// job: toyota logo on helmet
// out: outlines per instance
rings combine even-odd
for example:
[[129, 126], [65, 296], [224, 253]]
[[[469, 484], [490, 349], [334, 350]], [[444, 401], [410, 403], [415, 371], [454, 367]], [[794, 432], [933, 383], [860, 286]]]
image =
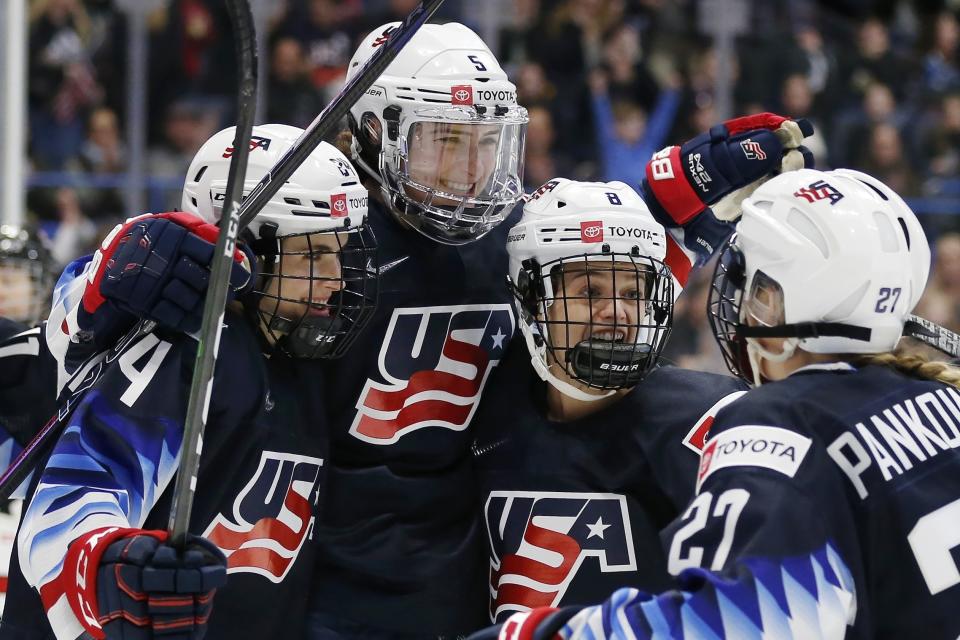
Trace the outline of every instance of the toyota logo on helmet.
[[585, 221], [580, 223], [581, 231], [581, 242], [601, 242], [603, 239], [603, 230], [602, 221]]
[[473, 87], [470, 85], [455, 85], [451, 87], [451, 105], [463, 105], [472, 106], [474, 102]]
[[347, 198], [346, 194], [335, 194], [331, 195], [330, 202], [332, 210], [331, 217], [342, 217], [346, 215], [347, 211]]

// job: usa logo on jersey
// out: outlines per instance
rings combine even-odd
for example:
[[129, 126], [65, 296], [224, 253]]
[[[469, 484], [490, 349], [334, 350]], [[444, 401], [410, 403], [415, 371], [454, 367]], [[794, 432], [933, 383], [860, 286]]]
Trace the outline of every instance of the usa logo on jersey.
[[525, 611], [542, 606], [557, 606], [585, 561], [598, 563], [600, 572], [636, 571], [636, 562], [626, 499], [623, 495], [603, 493], [527, 492], [493, 491], [485, 504], [485, 518], [492, 548], [490, 579], [490, 617], [494, 621], [503, 613]]
[[360, 439], [373, 444], [392, 444], [406, 434], [422, 428], [434, 426], [460, 431], [466, 428], [477, 406], [489, 373], [498, 364], [514, 332], [514, 318], [509, 304], [395, 308], [379, 355], [379, 371], [386, 383], [367, 380], [356, 406], [358, 410], [349, 432]]
[[220, 548], [228, 559], [228, 573], [247, 572], [261, 575], [276, 583], [282, 582], [315, 524], [313, 509], [317, 496], [323, 459], [284, 453], [263, 451], [256, 473], [234, 500], [231, 518], [219, 513], [203, 534]]

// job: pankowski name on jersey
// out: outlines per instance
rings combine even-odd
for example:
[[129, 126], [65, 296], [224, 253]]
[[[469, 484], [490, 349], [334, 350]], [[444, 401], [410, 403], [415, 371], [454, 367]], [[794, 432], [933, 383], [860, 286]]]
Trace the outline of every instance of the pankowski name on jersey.
[[313, 506], [317, 502], [322, 459], [286, 453], [263, 451], [256, 473], [234, 500], [231, 518], [219, 513], [202, 534], [223, 550], [228, 560], [228, 573], [252, 573], [260, 575], [276, 583], [281, 582], [297, 558], [304, 543], [310, 536], [315, 525]]
[[356, 405], [358, 410], [350, 429], [351, 435], [369, 443], [383, 445], [395, 443], [406, 434], [427, 427], [439, 427], [460, 431], [466, 428], [477, 406], [489, 373], [499, 362], [513, 334], [515, 324], [510, 304], [399, 308], [394, 310], [379, 355], [379, 371], [386, 383], [368, 379]]
[[485, 504], [485, 517], [492, 552], [490, 572], [490, 616], [493, 621], [504, 611], [526, 611], [536, 607], [558, 605], [586, 558], [595, 558], [602, 572], [636, 571], [636, 561], [626, 498], [622, 495], [607, 493], [590, 493], [493, 491]]

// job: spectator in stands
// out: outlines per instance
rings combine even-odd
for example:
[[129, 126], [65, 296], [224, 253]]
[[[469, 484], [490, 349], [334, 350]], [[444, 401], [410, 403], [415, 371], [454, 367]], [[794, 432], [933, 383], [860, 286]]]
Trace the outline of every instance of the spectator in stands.
[[652, 155], [662, 147], [673, 125], [680, 99], [680, 93], [675, 87], [662, 90], [649, 120], [646, 111], [638, 104], [627, 101], [612, 103], [608, 91], [608, 79], [604, 71], [597, 69], [592, 72], [590, 78], [594, 123], [598, 153], [601, 159], [601, 174], [604, 181], [619, 180], [631, 185], [639, 185], [643, 178], [646, 163]]
[[274, 43], [270, 61], [271, 69], [268, 83], [267, 104], [267, 121], [305, 128], [309, 125], [324, 106], [324, 101], [310, 79], [307, 65], [300, 42], [292, 37], [282, 37]]
[[651, 72], [645, 65], [642, 57], [640, 37], [637, 28], [629, 23], [616, 25], [608, 34], [604, 41], [602, 68], [606, 71], [608, 79], [608, 93], [613, 101], [621, 100], [636, 103], [649, 110], [654, 108], [659, 91], [657, 83]]
[[915, 310], [916, 314], [955, 331], [960, 331], [960, 233], [948, 232], [940, 235], [934, 245], [934, 261], [927, 287]]
[[59, 169], [78, 154], [83, 140], [86, 109], [98, 103], [102, 97], [102, 90], [95, 77], [95, 71], [89, 61], [88, 36], [89, 20], [80, 0], [38, 0], [31, 5], [29, 44], [29, 77], [28, 96], [31, 150], [34, 161], [43, 168]]
[[91, 252], [94, 248], [98, 238], [96, 225], [86, 216], [82, 209], [78, 193], [72, 187], [60, 187], [54, 194], [54, 203], [59, 223], [54, 233], [50, 250], [53, 261], [61, 267], [78, 257]]
[[[933, 177], [951, 179], [955, 182], [960, 181], [960, 91], [946, 95], [940, 102], [937, 122], [924, 138], [922, 147], [929, 172]], [[960, 195], [960, 188], [953, 190], [953, 195]]]
[[109, 174], [120, 173], [125, 171], [126, 151], [121, 140], [117, 115], [111, 108], [101, 107], [93, 111], [88, 120], [87, 138], [83, 145], [80, 155], [80, 164], [84, 171], [96, 174]]
[[881, 123], [873, 126], [869, 133], [868, 144], [863, 148], [857, 166], [886, 184], [892, 189], [906, 197], [920, 195], [920, 185], [919, 178], [904, 155], [901, 133], [893, 124]]
[[888, 27], [879, 18], [869, 18], [862, 23], [857, 33], [857, 49], [849, 63], [849, 67], [844, 74], [848, 80], [844, 90], [847, 96], [846, 102], [850, 105], [857, 104], [870, 85], [878, 82], [894, 89], [898, 101], [906, 98], [911, 92], [911, 77], [913, 73], [913, 65], [891, 48]]
[[324, 103], [334, 96], [343, 82], [348, 64], [353, 52], [355, 40], [358, 34], [356, 24], [348, 17], [351, 13], [343, 11], [350, 3], [343, 0], [307, 0], [304, 10], [292, 10], [280, 30], [281, 35], [294, 38], [301, 44], [309, 76], [314, 86], [319, 92]]
[[[161, 144], [152, 148], [148, 153], [147, 164], [149, 173], [156, 177], [181, 177], [186, 174], [191, 160], [200, 146], [222, 126], [222, 115], [217, 101], [210, 103], [198, 98], [179, 100], [171, 105], [166, 114], [163, 125], [164, 136]], [[172, 210], [179, 207], [180, 195], [171, 193], [165, 210]]]
[[506, 22], [499, 32], [499, 44], [500, 48], [497, 58], [509, 73], [512, 68], [529, 61], [530, 57], [531, 38], [537, 37], [535, 28], [541, 11], [541, 0], [516, 0], [512, 3], [511, 10], [506, 17]]
[[556, 134], [554, 128], [552, 115], [545, 106], [533, 106], [528, 109], [529, 122], [527, 126], [526, 138], [524, 179], [526, 192], [531, 192], [547, 181], [559, 175], [568, 175], [566, 171], [559, 169], [553, 147]]
[[928, 91], [939, 93], [960, 88], [960, 60], [957, 55], [960, 51], [960, 26], [955, 15], [949, 11], [943, 11], [935, 18], [933, 36], [931, 46], [923, 60], [923, 76], [924, 86]]
[[[88, 119], [87, 136], [80, 153], [77, 165], [82, 172], [98, 175], [108, 175], [126, 172], [126, 150], [121, 139], [117, 115], [111, 108], [101, 107], [94, 110]], [[103, 187], [84, 191], [82, 198], [89, 204], [90, 209], [98, 219], [125, 217], [123, 197], [116, 188]]]
[[794, 118], [804, 118], [810, 120], [814, 127], [815, 134], [805, 139], [804, 144], [814, 155], [820, 169], [828, 166], [826, 142], [822, 133], [821, 123], [813, 111], [814, 95], [807, 75], [796, 73], [786, 77], [783, 82], [781, 93], [781, 104], [783, 109], [779, 112]]

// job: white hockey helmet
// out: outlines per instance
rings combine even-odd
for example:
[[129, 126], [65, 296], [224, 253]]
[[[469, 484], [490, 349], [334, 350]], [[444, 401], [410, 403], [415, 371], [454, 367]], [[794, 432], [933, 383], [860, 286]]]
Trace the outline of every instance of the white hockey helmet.
[[[241, 238], [260, 259], [262, 272], [253, 296], [248, 296], [248, 309], [255, 310], [273, 343], [289, 355], [303, 358], [336, 357], [342, 354], [370, 318], [375, 308], [377, 293], [376, 244], [367, 222], [368, 194], [354, 168], [343, 154], [330, 144], [322, 142], [296, 170], [245, 229]], [[338, 241], [340, 269], [338, 288], [323, 311], [305, 306], [300, 317], [287, 317], [277, 312], [281, 301], [288, 300], [282, 293], [282, 282], [305, 278], [283, 273], [284, 256], [290, 256], [282, 241], [287, 238], [306, 237], [310, 254], [321, 252], [310, 245], [311, 236], [318, 233], [331, 233]], [[230, 127], [215, 134], [204, 143], [191, 162], [182, 194], [182, 210], [192, 213], [211, 223], [217, 223], [221, 217], [229, 166], [234, 150], [235, 127]], [[301, 128], [280, 124], [266, 124], [253, 127], [243, 193], [247, 195], [303, 133]], [[267, 284], [270, 279], [280, 279], [279, 293], [269, 293]], [[265, 296], [275, 302], [273, 311], [264, 311], [261, 302]], [[308, 277], [312, 284], [331, 279], [317, 275]]]
[[[529, 197], [520, 222], [508, 232], [509, 275], [507, 284], [513, 292], [523, 334], [534, 366], [540, 377], [567, 395], [582, 400], [593, 400], [638, 383], [656, 364], [672, 326], [674, 289], [672, 273], [665, 264], [666, 238], [664, 228], [654, 219], [643, 199], [623, 182], [579, 182], [558, 178], [548, 181]], [[608, 394], [587, 393], [550, 371], [559, 366], [566, 376], [594, 389], [609, 390]], [[613, 305], [623, 305], [626, 320], [618, 319], [619, 313], [605, 314]], [[576, 311], [572, 305], [586, 306], [586, 313]], [[572, 276], [573, 287], [568, 290], [567, 278]]]
[[[405, 223], [434, 240], [447, 244], [463, 244], [480, 238], [504, 220], [523, 195], [522, 172], [527, 111], [517, 105], [515, 84], [511, 83], [490, 50], [474, 32], [460, 23], [425, 24], [350, 111], [350, 123], [353, 136], [353, 156], [359, 167], [377, 180], [392, 211]], [[360, 45], [349, 64], [348, 78], [354, 76], [400, 23], [390, 23], [374, 29]]]
[[[894, 350], [900, 338], [907, 317], [916, 305], [926, 285], [930, 264], [930, 248], [919, 221], [905, 202], [888, 187], [871, 176], [845, 168], [827, 172], [805, 169], [776, 176], [743, 202], [743, 214], [735, 234], [723, 249], [715, 271], [708, 307], [708, 317], [729, 369], [753, 384], [760, 384], [758, 358], [781, 361], [791, 356], [797, 347], [816, 354], [870, 354]], [[764, 336], [789, 338], [781, 354], [770, 354], [756, 340]]]

